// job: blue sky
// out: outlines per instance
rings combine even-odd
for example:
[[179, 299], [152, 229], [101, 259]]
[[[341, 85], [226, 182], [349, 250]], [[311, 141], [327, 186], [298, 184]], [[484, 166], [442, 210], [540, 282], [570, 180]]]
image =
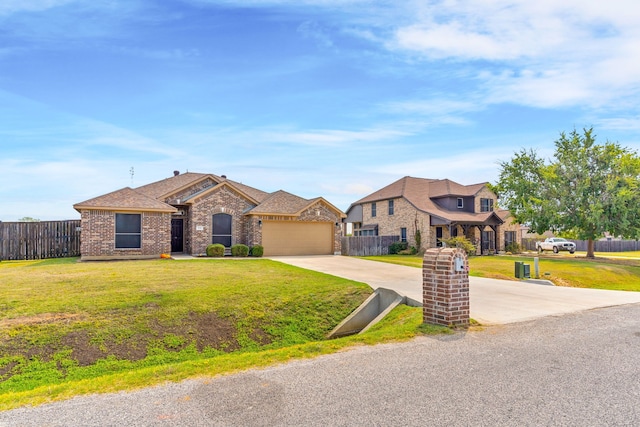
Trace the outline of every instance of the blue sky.
[[560, 132], [593, 125], [600, 141], [612, 140], [636, 150], [640, 149], [640, 10], [634, 0], [587, 1], [577, 0], [497, 1], [291, 0], [1, 0], [0, 13], [0, 220], [11, 221], [27, 216], [46, 220], [79, 218], [72, 204], [127, 186], [138, 186], [171, 176], [173, 170], [216, 173], [267, 191], [285, 190], [308, 198], [322, 196], [344, 211], [355, 200], [403, 176], [452, 179], [461, 183], [496, 182], [499, 160], [508, 160], [520, 147], [533, 148], [548, 157]]

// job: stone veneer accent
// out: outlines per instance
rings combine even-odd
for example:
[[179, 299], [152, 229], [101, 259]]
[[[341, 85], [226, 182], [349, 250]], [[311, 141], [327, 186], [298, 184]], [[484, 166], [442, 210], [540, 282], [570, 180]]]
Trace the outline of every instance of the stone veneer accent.
[[[81, 260], [160, 258], [161, 253], [169, 253], [171, 248], [171, 214], [155, 212], [122, 212], [142, 215], [141, 222], [142, 233], [141, 240], [141, 249], [115, 249], [115, 216], [116, 212], [103, 210], [91, 210], [83, 209], [81, 213], [82, 236], [81, 241]], [[91, 226], [87, 226], [90, 222]]]
[[[423, 258], [423, 322], [432, 324], [461, 327], [468, 327], [470, 314], [469, 297], [469, 268], [467, 254], [459, 248], [427, 249]], [[461, 258], [463, 263], [463, 271], [455, 271], [455, 258]]]

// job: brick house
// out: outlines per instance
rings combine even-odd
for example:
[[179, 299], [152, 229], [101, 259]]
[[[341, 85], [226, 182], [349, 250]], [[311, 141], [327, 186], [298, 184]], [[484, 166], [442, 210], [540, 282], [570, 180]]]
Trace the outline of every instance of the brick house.
[[497, 196], [491, 191], [486, 183], [463, 185], [447, 179], [425, 179], [406, 176], [379, 190], [355, 202], [348, 208], [346, 222], [352, 224], [354, 236], [379, 235], [394, 235], [411, 246], [416, 246], [415, 231], [420, 230], [422, 249], [442, 246], [441, 239], [464, 235], [475, 244], [479, 254], [491, 251], [501, 251], [512, 242], [521, 243], [520, 228], [518, 224], [513, 223], [509, 212], [504, 210], [496, 210]]
[[172, 177], [133, 189], [128, 187], [73, 205], [81, 215], [81, 260], [158, 258], [162, 253], [184, 253], [202, 256], [210, 243], [220, 243], [228, 248], [235, 244], [264, 245], [264, 256], [332, 254], [340, 252], [341, 224], [345, 214], [321, 197], [305, 199], [283, 191], [268, 193], [221, 176], [190, 172], [182, 174], [176, 171]]

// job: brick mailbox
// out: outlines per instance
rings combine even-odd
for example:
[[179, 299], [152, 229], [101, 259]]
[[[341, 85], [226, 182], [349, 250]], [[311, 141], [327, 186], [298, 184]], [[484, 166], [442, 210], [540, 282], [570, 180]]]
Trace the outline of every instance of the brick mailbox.
[[470, 310], [469, 303], [469, 270], [467, 254], [461, 248], [434, 248], [426, 251], [423, 260], [423, 323], [460, 327], [468, 327]]

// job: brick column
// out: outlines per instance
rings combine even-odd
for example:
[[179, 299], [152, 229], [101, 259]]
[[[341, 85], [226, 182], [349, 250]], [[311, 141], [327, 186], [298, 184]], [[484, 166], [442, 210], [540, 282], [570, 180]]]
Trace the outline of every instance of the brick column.
[[[461, 327], [469, 327], [469, 271], [467, 254], [461, 249], [457, 248], [434, 248], [426, 251], [423, 260], [423, 322], [432, 324]], [[461, 272], [456, 267], [456, 258], [461, 266]]]

